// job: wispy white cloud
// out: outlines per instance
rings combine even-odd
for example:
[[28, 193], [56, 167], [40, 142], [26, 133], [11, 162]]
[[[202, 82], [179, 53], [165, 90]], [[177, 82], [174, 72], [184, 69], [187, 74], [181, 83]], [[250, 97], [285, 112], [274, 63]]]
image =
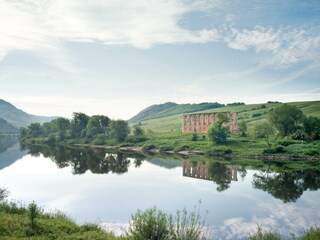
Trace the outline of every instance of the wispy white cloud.
[[268, 53], [268, 58], [263, 59], [263, 65], [282, 66], [282, 67], [301, 62], [320, 62], [320, 29], [318, 28], [310, 27], [306, 29], [298, 28], [291, 29], [289, 28], [283, 28], [275, 29], [272, 27], [267, 28], [262, 26], [257, 26], [251, 30], [246, 29], [240, 30], [232, 27], [229, 34], [224, 38], [230, 48], [244, 51], [252, 48], [257, 52], [263, 52]]
[[14, 1], [4, 0], [0, 2], [0, 59], [3, 59], [10, 51], [32, 51], [46, 57], [50, 63], [60, 68], [64, 71], [72, 73], [79, 70], [68, 57], [64, 50], [64, 43], [72, 41], [87, 42], [97, 42], [107, 46], [118, 45], [129, 45], [139, 48], [149, 48], [157, 44], [177, 44], [219, 42], [225, 42], [230, 48], [245, 51], [252, 48], [259, 53], [267, 52], [272, 57], [264, 60], [264, 64], [285, 66], [299, 62], [320, 61], [320, 43], [319, 28], [280, 28], [257, 26], [253, 29], [239, 29], [232, 24], [233, 14], [227, 14], [225, 20], [229, 25], [217, 29], [213, 28], [201, 28], [197, 30], [190, 30], [181, 26], [180, 21], [187, 14], [195, 12], [209, 12], [223, 4], [219, 1], [215, 2], [198, 0], [190, 1], [177, 0], [129, 1], [124, 0], [108, 1], [94, 0], [90, 1], [80, 0], [50, 0], [42, 1], [28, 0]]
[[201, 43], [216, 40], [218, 33], [215, 29], [204, 29], [197, 31], [191, 31], [180, 27], [178, 23], [180, 18], [187, 13], [198, 10], [204, 11], [208, 6], [204, 1], [195, 1], [190, 4], [184, 1], [179, 0], [173, 1], [163, 1], [159, 0], [149, 1], [138, 1], [130, 2], [122, 0], [112, 1], [105, 1], [95, 0], [91, 1], [77, 0], [64, 1], [60, 0], [55, 1], [51, 0], [43, 1], [5, 1], [0, 2], [0, 32], [1, 36], [0, 49], [0, 53], [3, 58], [11, 50], [36, 50], [40, 48], [54, 48], [62, 41], [96, 41], [106, 45], [111, 45], [128, 44], [140, 48], [147, 48], [155, 44]]

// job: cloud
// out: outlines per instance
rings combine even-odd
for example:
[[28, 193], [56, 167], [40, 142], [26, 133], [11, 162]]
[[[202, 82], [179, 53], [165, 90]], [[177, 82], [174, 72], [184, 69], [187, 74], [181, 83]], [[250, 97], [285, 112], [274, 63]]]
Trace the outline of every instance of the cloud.
[[196, 10], [203, 11], [209, 6], [203, 1], [195, 1], [190, 4], [180, 0], [172, 1], [155, 0], [151, 1], [127, 1], [123, 0], [111, 1], [106, 1], [94, 0], [90, 1], [80, 0], [70, 0], [66, 1], [60, 0], [55, 1], [51, 0], [41, 1], [5, 1], [0, 2], [0, 32], [1, 36], [0, 49], [0, 55], [2, 58], [11, 51], [16, 50], [20, 50], [35, 51], [41, 49], [55, 49], [63, 41], [83, 41], [90, 42], [95, 41], [107, 45], [132, 45], [138, 48], [148, 48], [156, 44], [172, 44], [195, 43], [202, 43], [216, 40], [218, 33], [215, 29], [202, 29], [198, 31], [190, 31], [179, 26], [178, 22], [183, 15]]
[[319, 33], [320, 29], [317, 27], [310, 27], [306, 29], [298, 28], [283, 28], [275, 29], [272, 27], [268, 28], [261, 26], [255, 26], [255, 28], [251, 30], [246, 29], [240, 30], [232, 27], [229, 34], [224, 38], [229, 47], [235, 49], [245, 51], [249, 49], [254, 49], [257, 53], [261, 52], [265, 52], [271, 55], [271, 58], [268, 54], [268, 59], [264, 59], [263, 63], [264, 65], [283, 66], [287, 66], [301, 62], [309, 62], [320, 61], [320, 37]]
[[263, 203], [257, 203], [263, 209], [267, 212], [263, 217], [258, 215], [254, 215], [250, 218], [246, 219], [241, 217], [233, 218], [228, 219], [224, 221], [223, 225], [210, 227], [210, 232], [212, 236], [221, 236], [225, 239], [242, 239], [248, 237], [248, 235], [256, 232], [258, 226], [261, 226], [264, 230], [275, 231], [286, 237], [289, 237], [291, 233], [296, 235], [300, 235], [304, 230], [311, 226], [316, 225], [318, 217], [317, 213], [313, 211], [309, 204], [310, 204], [310, 201], [306, 200], [305, 203], [306, 206], [297, 206], [289, 204]]
[[117, 0], [104, 1], [100, 0], [46, 0], [42, 1], [30, 0], [13, 1], [7, 0], [1, 0], [0, 5], [0, 60], [13, 51], [30, 51], [35, 53], [48, 63], [67, 73], [72, 74], [77, 78], [80, 68], [76, 66], [74, 59], [68, 55], [66, 44], [70, 42], [79, 42], [98, 43], [106, 46], [127, 45], [144, 49], [160, 44], [200, 44], [212, 42], [223, 42], [233, 49], [244, 51], [252, 49], [261, 54], [266, 53], [267, 57], [261, 60], [263, 65], [283, 67], [302, 62], [320, 61], [320, 44], [319, 27], [308, 27], [302, 26], [298, 28], [283, 27], [277, 28], [257, 25], [252, 29], [238, 29], [233, 22], [236, 15], [226, 14], [224, 20], [227, 25], [217, 28], [207, 28], [203, 27], [196, 30], [191, 30], [181, 25], [181, 20], [189, 14], [198, 14], [211, 15], [222, 5], [221, 1], [214, 2], [199, 0], [186, 1], [182, 0], [139, 0], [135, 1]]

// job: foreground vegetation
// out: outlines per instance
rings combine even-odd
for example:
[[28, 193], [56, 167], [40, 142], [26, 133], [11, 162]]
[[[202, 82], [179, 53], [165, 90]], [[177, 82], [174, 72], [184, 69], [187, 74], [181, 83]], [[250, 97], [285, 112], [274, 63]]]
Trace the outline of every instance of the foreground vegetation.
[[[112, 233], [102, 229], [97, 224], [91, 224], [77, 225], [76, 223], [61, 212], [47, 213], [33, 202], [27, 206], [17, 203], [4, 201], [7, 191], [0, 188], [0, 238], [5, 240], [22, 239], [29, 239], [42, 240], [51, 239], [90, 240], [148, 240], [193, 240], [208, 239], [208, 233], [205, 227], [205, 221], [201, 219], [199, 212], [199, 208], [190, 213], [185, 210], [178, 212], [175, 216], [167, 214], [162, 211], [155, 208], [148, 209], [144, 211], [139, 210], [133, 215], [128, 227], [122, 236], [116, 236]], [[279, 240], [283, 239], [277, 232], [265, 231], [258, 226], [258, 231], [246, 238], [252, 240]], [[317, 240], [320, 236], [320, 228], [316, 227], [310, 227], [302, 236], [298, 237], [293, 236], [292, 239], [299, 240]]]

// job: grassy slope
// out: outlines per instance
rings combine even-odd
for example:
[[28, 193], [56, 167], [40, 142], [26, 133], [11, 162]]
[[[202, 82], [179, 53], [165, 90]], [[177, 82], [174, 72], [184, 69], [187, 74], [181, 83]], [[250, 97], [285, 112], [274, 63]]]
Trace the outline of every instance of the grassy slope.
[[[256, 104], [245, 105], [228, 107], [224, 107], [211, 110], [201, 111], [204, 112], [226, 112], [224, 111], [239, 112], [238, 121], [243, 121], [247, 122], [249, 134], [251, 132], [255, 124], [266, 119], [267, 115], [271, 108], [274, 108], [281, 105], [280, 104], [272, 103], [270, 104]], [[165, 132], [177, 132], [181, 131], [182, 123], [182, 114], [176, 115], [154, 119], [142, 121], [142, 126], [146, 131], [150, 130], [154, 132], [164, 133]], [[311, 115], [320, 117], [320, 101], [315, 101], [311, 102], [299, 102], [287, 103], [290, 105], [294, 105], [298, 107], [307, 115]], [[261, 116], [252, 116], [255, 114]], [[263, 105], [267, 108], [262, 108]]]
[[210, 103], [188, 104], [178, 104], [171, 102], [167, 102], [167, 103], [149, 106], [149, 107], [143, 110], [129, 120], [130, 123], [138, 123], [138, 122], [157, 118], [170, 116], [184, 113], [188, 113], [206, 110], [207, 109], [214, 109], [222, 106], [218, 103]]

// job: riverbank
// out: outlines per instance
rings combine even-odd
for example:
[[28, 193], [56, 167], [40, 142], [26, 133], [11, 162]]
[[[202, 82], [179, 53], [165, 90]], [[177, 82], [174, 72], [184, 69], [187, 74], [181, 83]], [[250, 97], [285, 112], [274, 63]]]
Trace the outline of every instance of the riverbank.
[[[160, 210], [154, 208], [143, 211], [139, 211], [132, 216], [132, 220], [130, 224], [126, 235], [118, 236], [111, 232], [103, 229], [95, 224], [90, 224], [78, 225], [71, 219], [59, 211], [52, 213], [46, 213], [40, 207], [34, 203], [25, 206], [12, 202], [1, 201], [0, 204], [0, 238], [5, 240], [24, 239], [34, 239], [49, 240], [53, 239], [76, 240], [132, 240], [136, 239], [145, 240], [149, 240], [151, 235], [155, 239], [168, 239], [164, 236], [174, 236], [170, 239], [176, 240], [181, 239], [179, 234], [189, 230], [193, 234], [193, 238], [182, 238], [185, 239], [201, 239], [207, 239], [205, 236], [205, 231], [202, 224], [198, 222], [190, 222], [191, 225], [182, 225], [185, 223], [180, 223], [182, 228], [176, 229], [175, 224], [178, 224], [170, 221], [171, 217]], [[257, 232], [250, 234], [246, 239], [250, 240], [265, 239], [282, 240], [283, 238], [275, 231], [266, 231], [258, 226]], [[300, 237], [292, 235], [292, 239], [299, 240], [318, 240], [320, 236], [320, 227], [310, 227]], [[186, 214], [187, 223], [192, 219]]]
[[[269, 148], [267, 143], [261, 139], [256, 139], [249, 137], [241, 137], [235, 134], [231, 134], [228, 138], [226, 143], [222, 145], [214, 144], [207, 139], [206, 135], [197, 135], [196, 138], [191, 134], [176, 132], [169, 133], [146, 133], [143, 138], [128, 138], [125, 142], [105, 141], [97, 143], [93, 140], [87, 138], [67, 139], [54, 143], [55, 144], [83, 146], [98, 148], [111, 149], [125, 151], [140, 152], [163, 153], [167, 154], [192, 155], [204, 155], [216, 157], [239, 158], [270, 160], [297, 160], [320, 161], [320, 140], [309, 142], [276, 138], [272, 140], [271, 148]], [[50, 144], [46, 138], [28, 138], [21, 141], [29, 144]]]

